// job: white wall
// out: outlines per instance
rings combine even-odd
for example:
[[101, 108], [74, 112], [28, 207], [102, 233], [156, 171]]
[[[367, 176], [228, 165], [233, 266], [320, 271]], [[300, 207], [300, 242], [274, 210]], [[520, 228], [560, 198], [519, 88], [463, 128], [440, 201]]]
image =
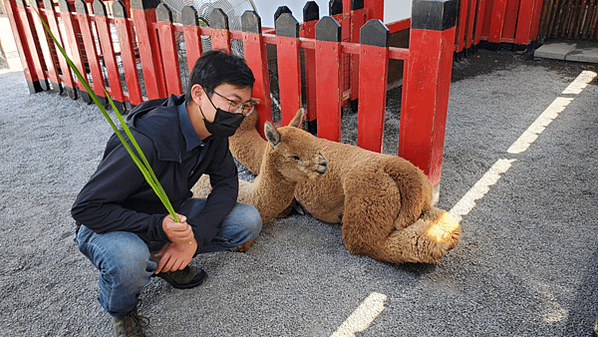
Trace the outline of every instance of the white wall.
[[[258, 10], [258, 13], [262, 20], [262, 27], [274, 27], [274, 21], [273, 17], [278, 7], [284, 5], [290, 8], [295, 18], [300, 22], [302, 22], [303, 14], [303, 8], [308, 0], [286, 0], [282, 1], [268, 0], [253, 0]], [[408, 18], [411, 16], [411, 0], [384, 0], [385, 9], [384, 16], [384, 22], [389, 23]], [[328, 12], [329, 0], [315, 0], [319, 7], [320, 11], [320, 17], [327, 16]]]

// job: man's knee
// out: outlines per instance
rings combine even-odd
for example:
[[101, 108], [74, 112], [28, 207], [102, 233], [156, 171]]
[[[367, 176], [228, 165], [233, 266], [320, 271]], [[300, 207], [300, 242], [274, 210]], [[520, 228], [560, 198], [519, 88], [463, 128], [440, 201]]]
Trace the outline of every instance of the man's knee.
[[242, 207], [242, 210], [245, 215], [246, 220], [245, 223], [245, 230], [247, 235], [246, 241], [256, 238], [260, 232], [262, 228], [262, 220], [261, 216], [258, 211], [253, 205], [245, 204], [238, 204], [238, 207]]

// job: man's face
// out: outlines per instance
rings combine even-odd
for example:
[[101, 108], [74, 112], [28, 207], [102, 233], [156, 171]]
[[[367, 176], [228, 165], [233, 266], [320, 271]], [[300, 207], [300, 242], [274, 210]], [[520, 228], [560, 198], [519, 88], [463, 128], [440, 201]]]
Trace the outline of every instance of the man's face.
[[225, 83], [218, 86], [211, 91], [209, 89], [205, 89], [205, 95], [201, 95], [201, 101], [200, 106], [205, 117], [209, 122], [213, 122], [216, 112], [216, 108], [233, 113], [235, 112], [245, 114], [250, 110], [251, 96], [252, 90], [250, 87], [240, 88], [230, 84]]

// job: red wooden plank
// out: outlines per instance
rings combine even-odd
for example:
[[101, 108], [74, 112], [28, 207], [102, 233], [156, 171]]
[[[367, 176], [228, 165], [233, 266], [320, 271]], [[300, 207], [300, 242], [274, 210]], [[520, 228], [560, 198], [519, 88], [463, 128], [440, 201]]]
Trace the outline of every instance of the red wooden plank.
[[[255, 31], [260, 31], [259, 27], [255, 22], [257, 22], [257, 14], [251, 12], [254, 18], [254, 23], [258, 29], [256, 29], [252, 32], [243, 32], [243, 38], [244, 54], [247, 63], [253, 73], [256, 80], [254, 84], [252, 96], [261, 100], [256, 108], [259, 115], [258, 125], [264, 125], [265, 121], [272, 121], [272, 111], [270, 93], [270, 88], [268, 68], [268, 63], [266, 45], [263, 41], [263, 35]], [[263, 128], [259, 127], [258, 131], [264, 138]]]
[[317, 131], [318, 137], [339, 142], [341, 141], [341, 111], [343, 98], [342, 91], [341, 52], [341, 48], [339, 42], [320, 41], [316, 41], [316, 48], [315, 52], [317, 89], [316, 95], [318, 120], [317, 121]]
[[40, 91], [39, 78], [34, 68], [35, 66], [34, 62], [36, 58], [32, 55], [28, 45], [25, 30], [29, 29], [29, 26], [24, 26], [21, 20], [19, 11], [16, 2], [12, 0], [4, 0], [6, 14], [9, 20], [16, 44], [17, 49], [24, 72], [25, 77], [29, 87], [30, 93], [34, 93]]
[[[76, 19], [71, 12], [72, 10], [68, 0], [59, 0], [59, 4], [60, 16], [64, 25], [65, 33], [70, 53], [70, 57], [79, 72], [84, 76], [86, 76], [86, 72], [83, 61], [82, 52], [79, 48], [77, 37], [77, 35], [80, 30]], [[80, 92], [86, 93], [86, 90], [81, 82], [75, 78], [76, 84], [79, 91]], [[83, 95], [84, 100], [89, 101], [89, 96]]]
[[[305, 83], [306, 107], [307, 121], [311, 122], [315, 121], [317, 117], [316, 110], [316, 85], [317, 81], [316, 74], [316, 67], [315, 63], [316, 57], [316, 53], [314, 49], [304, 49], [304, 55]], [[313, 39], [315, 36], [315, 26], [317, 21], [310, 21], [303, 24], [303, 38]]]
[[91, 85], [96, 95], [100, 97], [105, 97], [104, 89], [105, 85], [103, 74], [100, 65], [94, 37], [91, 26], [86, 3], [82, 0], [77, 0], [75, 4], [77, 11], [77, 15], [81, 36], [83, 41], [86, 58], [91, 74]]
[[520, 0], [521, 4], [519, 10], [519, 14], [517, 20], [517, 31], [515, 37], [515, 44], [527, 45], [531, 42], [530, 37], [532, 21], [532, 17], [534, 13], [535, 0]]
[[467, 27], [469, 0], [461, 0], [459, 4], [460, 8], [459, 9], [457, 25], [456, 30], [456, 41], [455, 52], [459, 52], [463, 51], [465, 44], [465, 38]]
[[362, 148], [376, 152], [381, 152], [384, 129], [384, 121], [386, 102], [386, 89], [388, 73], [388, 48], [373, 46], [362, 44], [360, 53], [359, 72], [360, 83], [358, 109], [358, 130], [357, 145]]
[[156, 25], [162, 61], [165, 74], [169, 74], [165, 78], [167, 95], [180, 95], [183, 93], [182, 88], [179, 64], [178, 55], [175, 39], [172, 21], [172, 16], [167, 6], [162, 2], [156, 9], [158, 19]]
[[386, 25], [389, 30], [390, 34], [404, 30], [410, 28], [411, 22], [410, 18], [406, 18], [408, 19], [405, 19], [390, 23], [386, 24]]
[[[57, 51], [57, 56], [60, 67], [61, 76], [59, 77], [61, 78], [60, 82], [63, 82], [66, 88], [65, 88], [69, 96], [73, 99], [77, 99], [73, 77], [71, 70], [67, 62], [65, 57], [61, 53]], [[46, 15], [47, 19], [47, 23], [54, 36], [57, 40], [60, 45], [64, 47], [65, 45], [61, 32], [58, 26], [57, 18], [53, 2], [48, 0], [44, 1], [45, 9], [44, 11]], [[50, 41], [48, 42], [55, 48], [52, 42]]]
[[[272, 116], [268, 67], [268, 62], [266, 45], [261, 30], [259, 18], [255, 12], [246, 12], [243, 16], [243, 41], [245, 60], [252, 71], [256, 80], [254, 86], [252, 96], [259, 99], [261, 103], [257, 105], [256, 109], [259, 116], [258, 125], [262, 125], [267, 121], [272, 121]], [[258, 128], [258, 132], [264, 137], [263, 128]]]
[[287, 125], [292, 119], [294, 115], [301, 107], [301, 71], [299, 55], [300, 51], [298, 38], [277, 36], [277, 58], [280, 100], [281, 110], [281, 121], [283, 125]]
[[127, 17], [127, 13], [125, 4], [119, 1], [113, 3], [114, 23], [116, 27], [120, 47], [120, 51], [127, 88], [128, 101], [133, 105], [137, 105], [143, 102], [143, 98], [137, 69], [137, 65], [133, 43], [133, 39], [131, 31], [131, 21]]
[[100, 47], [102, 54], [108, 80], [109, 88], [107, 90], [114, 101], [122, 103], [125, 101], [118, 66], [116, 60], [111, 32], [108, 20], [106, 9], [104, 3], [100, 0], [95, 0], [93, 4], [95, 16], [95, 21]]
[[430, 179], [433, 185], [437, 185], [440, 181], [446, 117], [450, 84], [451, 67], [454, 45], [448, 41], [454, 41], [455, 27], [440, 31], [431, 31], [419, 29], [412, 29], [410, 41], [410, 56], [404, 82], [399, 137], [399, 151], [398, 155], [410, 161], [424, 171]]
[[[61, 81], [58, 75], [57, 67], [51, 50], [54, 46], [50, 42], [44, 27], [38, 15], [33, 12], [33, 21], [41, 53], [43, 56], [43, 62], [48, 73], [48, 77], [52, 85], [52, 90], [58, 94], [62, 93]], [[45, 14], [45, 10], [40, 9], [37, 2], [32, 2], [35, 6], [33, 9], [38, 11], [45, 22], [49, 21]]]
[[485, 25], [486, 19], [485, 13], [488, 0], [479, 0], [477, 9], [475, 15], [476, 15], [475, 26], [473, 34], [473, 44], [476, 45], [480, 43], [481, 38], [483, 34], [483, 29]]
[[[378, 0], [364, 0], [364, 7], [369, 10], [370, 15], [369, 15], [368, 19], [377, 19], [383, 21], [384, 21], [384, 1]], [[344, 1], [348, 1], [350, 0], [346, 0]]]
[[488, 39], [489, 42], [500, 43], [502, 38], [503, 26], [505, 22], [507, 5], [507, 0], [494, 0], [492, 4], [492, 10], [490, 18], [490, 23]]
[[[535, 0], [534, 7], [534, 11], [532, 17], [532, 21], [530, 33], [529, 38], [530, 42], [536, 40], [538, 34], [541, 17], [542, 16], [543, 0]], [[586, 19], [589, 20], [589, 18]]]
[[[359, 98], [359, 87], [360, 83], [359, 78], [359, 54], [353, 55], [346, 55], [342, 57], [349, 57], [349, 81], [350, 81], [348, 86], [344, 86], [341, 88], [350, 90], [350, 94], [348, 99], [353, 101]], [[369, 19], [367, 12], [364, 8], [356, 11], [352, 12], [351, 23], [351, 38], [349, 42], [358, 43], [360, 38], [360, 29]]]
[[505, 13], [503, 28], [501, 39], [514, 39], [517, 26], [517, 19], [520, 3], [521, 0], [507, 0], [506, 12]]
[[470, 48], [471, 48], [474, 43], [474, 27], [476, 16], [477, 0], [470, 0], [469, 3], [468, 13], [467, 26], [466, 34], [465, 39], [465, 48], [469, 49]]
[[148, 100], [166, 97], [166, 90], [163, 70], [156, 30], [154, 26], [156, 21], [155, 12], [155, 8], [144, 8], [145, 4], [140, 0], [133, 0], [131, 3], [131, 14], [137, 37], [139, 52], [143, 74], [144, 83]]
[[302, 106], [301, 81], [300, 46], [298, 22], [290, 13], [283, 13], [276, 21], [276, 28], [277, 34], [276, 38], [277, 52], [277, 63], [281, 112], [281, 121], [283, 125], [287, 125]]

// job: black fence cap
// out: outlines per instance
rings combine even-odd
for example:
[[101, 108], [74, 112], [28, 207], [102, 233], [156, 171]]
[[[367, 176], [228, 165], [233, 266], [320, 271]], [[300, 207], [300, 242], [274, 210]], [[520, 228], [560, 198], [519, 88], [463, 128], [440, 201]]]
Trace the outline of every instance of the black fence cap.
[[337, 42], [341, 42], [341, 26], [333, 17], [329, 16], [325, 16], [316, 23], [315, 28], [315, 38], [320, 41]]
[[308, 1], [305, 5], [303, 9], [303, 21], [306, 22], [319, 20], [319, 8], [318, 4], [314, 1]]
[[427, 30], [442, 31], [454, 27], [456, 24], [458, 0], [413, 0], [412, 5], [411, 28]]
[[277, 19], [275, 23], [276, 31], [276, 35], [280, 36], [298, 38], [299, 36], [299, 25], [298, 21], [294, 18], [292, 14], [288, 13], [284, 13]]
[[143, 10], [154, 9], [160, 4], [160, 0], [131, 0], [130, 4], [132, 9], [139, 9]]
[[82, 14], [88, 14], [88, 10], [86, 4], [87, 3], [83, 0], [75, 0], [75, 8], [77, 13]]
[[258, 34], [261, 33], [261, 19], [258, 14], [254, 11], [246, 10], [248, 11], [245, 11], [241, 18], [242, 24], [242, 30], [243, 32], [254, 33]]
[[360, 43], [362, 44], [380, 47], [388, 47], [390, 33], [388, 28], [381, 21], [377, 19], [370, 19], [365, 25], [361, 27], [360, 32]]
[[[172, 13], [169, 7], [164, 3], [160, 3], [156, 9], [156, 19], [159, 23], [160, 22], [172, 23]], [[101, 0], [97, 0], [95, 1], [99, 1]]]
[[190, 26], [199, 26], [199, 20], [198, 18], [196, 9], [192, 6], [186, 6], [182, 9], [181, 14], [181, 20], [183, 25]]
[[93, 6], [94, 14], [96, 15], [103, 16], [107, 16], [106, 6], [105, 6], [103, 1], [101, 0], [94, 0], [92, 6]]
[[224, 11], [220, 8], [216, 8], [210, 13], [209, 18], [209, 26], [212, 28], [224, 30], [229, 30], [229, 26], [228, 17]]

